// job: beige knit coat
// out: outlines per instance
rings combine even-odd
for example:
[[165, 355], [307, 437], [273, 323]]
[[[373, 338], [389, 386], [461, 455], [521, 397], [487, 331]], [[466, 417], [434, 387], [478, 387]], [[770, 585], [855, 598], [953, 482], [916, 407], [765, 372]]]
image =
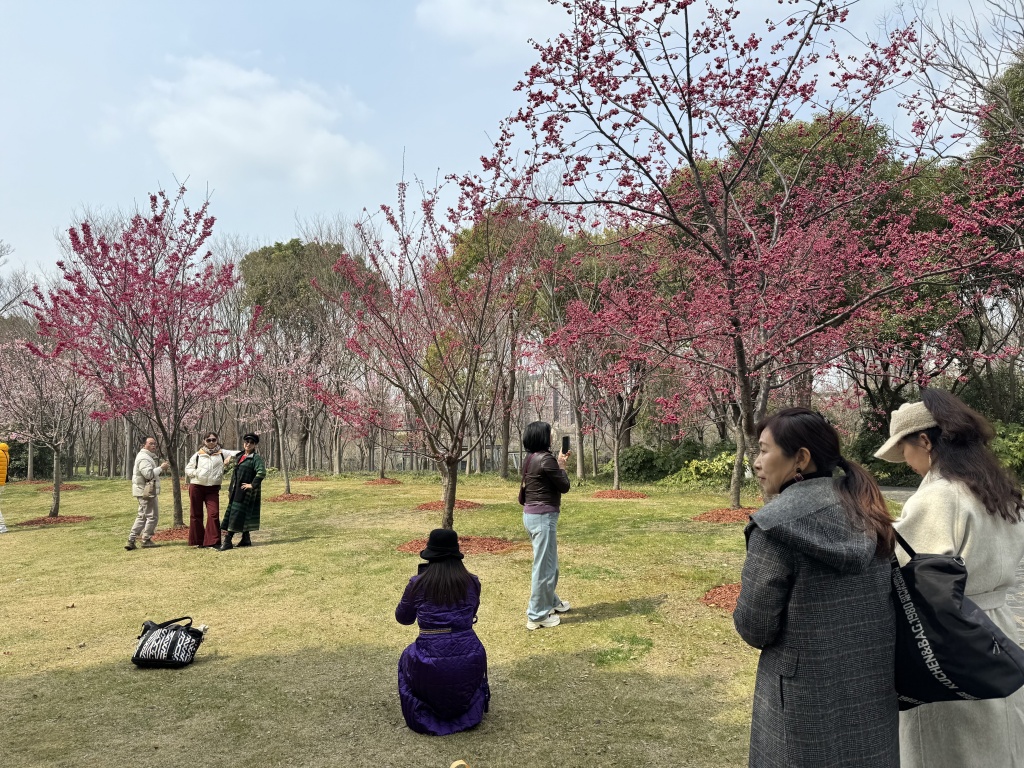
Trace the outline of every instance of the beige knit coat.
[[[1024, 523], [1011, 524], [1000, 517], [989, 514], [980, 501], [963, 483], [948, 481], [935, 469], [923, 478], [918, 490], [906, 503], [896, 528], [918, 553], [961, 555], [969, 572], [965, 592], [1011, 639], [1019, 640], [1015, 617], [1006, 602], [1006, 590], [1014, 586], [1017, 566], [1024, 557]], [[975, 701], [943, 702], [923, 705], [900, 714], [900, 751], [902, 768], [964, 768], [970, 766], [989, 766], [1001, 768], [1024, 768], [1024, 688], [1006, 699]], [[907, 559], [898, 548], [903, 563]]]

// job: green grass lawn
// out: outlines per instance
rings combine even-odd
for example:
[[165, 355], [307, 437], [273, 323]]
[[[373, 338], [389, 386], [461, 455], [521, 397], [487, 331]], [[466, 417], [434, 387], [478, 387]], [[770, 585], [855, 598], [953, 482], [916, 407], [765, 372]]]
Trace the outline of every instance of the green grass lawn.
[[[11, 533], [0, 536], [0, 766], [397, 766], [445, 768], [462, 758], [473, 768], [505, 766], [744, 766], [756, 654], [736, 637], [729, 614], [698, 603], [707, 589], [738, 580], [744, 554], [742, 524], [699, 524], [690, 518], [727, 503], [726, 496], [645, 488], [648, 500], [612, 501], [589, 498], [593, 485], [565, 496], [559, 530], [560, 594], [574, 606], [557, 629], [524, 630], [532, 557], [515, 498], [518, 483], [472, 477], [460, 483], [459, 498], [484, 503], [481, 510], [456, 512], [456, 530], [463, 535], [504, 537], [522, 544], [509, 553], [466, 556], [465, 564], [483, 581], [483, 595], [477, 631], [488, 653], [492, 701], [481, 726], [443, 739], [418, 735], [405, 728], [397, 698], [396, 661], [417, 630], [395, 623], [393, 611], [419, 559], [396, 548], [437, 526], [441, 513], [415, 511], [416, 504], [440, 498], [440, 485], [425, 478], [390, 487], [366, 487], [367, 475], [293, 484], [293, 492], [313, 494], [313, 501], [263, 504], [263, 524], [251, 548], [218, 553], [173, 542], [152, 550], [123, 551], [136, 508], [125, 481], [77, 480], [85, 489], [62, 494], [62, 514], [93, 516], [90, 522], [35, 527], [16, 524], [46, 514], [50, 496], [37, 485], [13, 484], [0, 500]], [[194, 664], [182, 670], [138, 670], [129, 662], [142, 623], [185, 615], [211, 627]], [[161, 530], [171, 525], [169, 488], [161, 492]], [[269, 478], [263, 498], [282, 492], [281, 480]]]

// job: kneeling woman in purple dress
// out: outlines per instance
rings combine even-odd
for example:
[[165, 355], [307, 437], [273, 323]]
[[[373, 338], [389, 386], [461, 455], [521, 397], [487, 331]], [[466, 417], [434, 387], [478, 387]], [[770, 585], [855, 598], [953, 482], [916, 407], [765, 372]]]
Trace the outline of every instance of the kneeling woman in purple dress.
[[416, 640], [404, 650], [399, 662], [398, 684], [403, 714], [408, 726], [416, 732], [437, 735], [456, 733], [476, 726], [487, 711], [490, 695], [486, 671], [486, 651], [473, 629], [480, 602], [480, 580], [464, 567], [456, 533], [447, 529], [436, 529], [430, 532], [427, 546], [419, 555], [429, 563], [421, 564], [419, 573], [410, 580], [395, 613], [397, 622], [408, 625], [418, 621], [420, 633]]

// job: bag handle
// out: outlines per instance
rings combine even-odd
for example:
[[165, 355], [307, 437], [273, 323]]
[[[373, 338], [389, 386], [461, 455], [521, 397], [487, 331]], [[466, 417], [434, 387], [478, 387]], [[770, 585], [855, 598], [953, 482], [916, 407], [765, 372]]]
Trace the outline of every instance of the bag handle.
[[893, 530], [896, 540], [899, 544], [910, 557], [915, 557], [917, 553], [900, 534], [894, 527]]
[[162, 622], [156, 625], [156, 628], [164, 628], [170, 625], [175, 624], [182, 621], [187, 621], [187, 623], [183, 626], [187, 627], [191, 627], [192, 623], [192, 616], [182, 616], [184, 617], [177, 618]]

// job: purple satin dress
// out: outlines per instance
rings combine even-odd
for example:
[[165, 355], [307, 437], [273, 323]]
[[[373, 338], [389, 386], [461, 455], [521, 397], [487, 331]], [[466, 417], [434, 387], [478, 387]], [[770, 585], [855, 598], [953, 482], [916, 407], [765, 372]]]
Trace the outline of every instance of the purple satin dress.
[[486, 651], [472, 628], [480, 602], [480, 581], [474, 574], [465, 600], [453, 606], [440, 606], [426, 600], [414, 589], [418, 576], [411, 579], [395, 612], [398, 623], [409, 624], [418, 621], [421, 634], [403, 652], [398, 665], [398, 685], [403, 714], [410, 729], [420, 733], [443, 735], [459, 732], [476, 726], [487, 711], [490, 695], [486, 672]]

